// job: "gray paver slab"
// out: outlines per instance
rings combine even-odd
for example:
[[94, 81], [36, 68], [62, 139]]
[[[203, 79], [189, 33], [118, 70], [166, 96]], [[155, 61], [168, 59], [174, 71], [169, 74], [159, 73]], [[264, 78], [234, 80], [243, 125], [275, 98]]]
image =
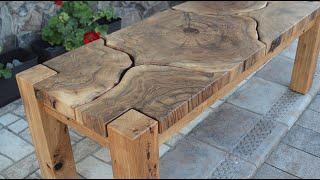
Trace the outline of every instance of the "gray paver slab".
[[0, 154], [0, 171], [1, 171], [5, 169], [14, 163], [13, 162], [13, 161], [6, 157]]
[[286, 60], [286, 58], [281, 56], [277, 56], [271, 60], [265, 67], [258, 72], [257, 72], [256, 76], [272, 82], [278, 83], [285, 86], [289, 86], [291, 80], [291, 76], [293, 68], [294, 63], [292, 61]]
[[18, 106], [18, 105], [14, 103], [11, 103], [1, 108], [0, 109], [0, 116], [1, 116], [16, 109]]
[[239, 143], [233, 151], [236, 156], [240, 157], [253, 164], [257, 167], [261, 166], [266, 159], [270, 153], [279, 143], [282, 138], [288, 130], [287, 126], [274, 121], [268, 121], [262, 120], [257, 123], [254, 127], [243, 139], [239, 141]]
[[280, 56], [284, 56], [289, 58], [289, 60], [294, 61], [297, 47], [298, 41], [298, 39], [297, 39], [293, 41], [285, 50], [280, 53]]
[[7, 176], [7, 177], [19, 179], [27, 177], [30, 174], [34, 172], [39, 168], [37, 160], [35, 154], [32, 154], [22, 160], [18, 163], [15, 164], [4, 171], [3, 170], [3, 175]]
[[0, 118], [0, 123], [5, 126], [6, 126], [20, 119], [19, 117], [10, 113], [9, 113], [2, 115]]
[[256, 167], [252, 164], [245, 161], [237, 157], [232, 156], [228, 156], [226, 160], [224, 161], [216, 168], [211, 177], [213, 179], [246, 179], [251, 178], [254, 174], [256, 170]]
[[162, 144], [161, 146], [160, 144], [159, 151], [159, 157], [161, 158], [164, 154], [170, 150], [170, 147], [168, 145], [164, 144]]
[[318, 112], [312, 111], [314, 110], [309, 110], [307, 109], [303, 114], [299, 120], [298, 119], [297, 124], [303, 127], [310, 129], [319, 133], [320, 133], [320, 113]]
[[253, 179], [298, 179], [298, 178], [287, 173], [272, 166], [265, 163], [257, 170], [257, 171]]
[[197, 117], [188, 124], [178, 132], [181, 133], [179, 134], [186, 135], [192, 131], [192, 129], [193, 129], [199, 124], [206, 118], [208, 117], [208, 116], [212, 111], [212, 109], [210, 108], [208, 108]]
[[105, 162], [111, 162], [111, 158], [109, 149], [107, 148], [101, 148], [100, 150], [95, 153], [94, 152], [94, 156]]
[[282, 141], [282, 142], [291, 146], [293, 146], [304, 151], [317, 156], [320, 157], [320, 133], [318, 133], [309, 129], [307, 129], [298, 125], [296, 125], [290, 130], [286, 136]]
[[177, 143], [177, 145], [171, 150], [165, 154], [161, 160], [160, 167], [160, 178], [203, 178], [210, 177], [212, 171], [226, 158], [226, 153], [219, 150], [197, 140], [188, 136]]
[[0, 153], [4, 154], [9, 157], [16, 161], [20, 160], [21, 159], [27, 155], [33, 152], [34, 150], [33, 146], [30, 145], [22, 139], [5, 129], [1, 129], [3, 130], [0, 130], [0, 138], [1, 136], [0, 145]]
[[211, 112], [207, 118], [196, 128], [192, 131], [191, 136], [199, 140], [207, 143], [211, 145], [225, 150], [229, 152], [233, 150], [233, 149], [238, 143], [240, 139], [244, 136], [250, 131], [261, 116], [230, 104], [225, 103], [217, 109]]
[[8, 126], [8, 130], [9, 129], [14, 132], [18, 134], [19, 133], [26, 129], [28, 126], [28, 124], [25, 120], [21, 119]]
[[19, 136], [28, 142], [32, 144], [33, 144], [32, 139], [29, 128], [28, 128], [24, 130], [19, 134]]
[[311, 103], [309, 107], [309, 109], [319, 112], [320, 112], [320, 94], [318, 94]]
[[254, 77], [248, 81], [248, 83], [243, 86], [236, 91], [227, 101], [228, 102], [235, 105], [249, 110], [260, 114], [264, 114], [267, 113], [275, 101], [281, 97], [283, 93], [287, 92], [287, 87], [256, 77]]
[[17, 109], [14, 110], [13, 113], [20, 116], [20, 117], [24, 117], [25, 118], [24, 106], [23, 105], [19, 105], [17, 108]]
[[302, 151], [281, 143], [276, 150], [272, 153], [270, 157], [266, 162], [271, 165], [289, 173], [299, 177], [302, 178], [319, 178], [320, 176], [320, 158], [318, 158]]
[[113, 178], [112, 167], [108, 164], [101, 161], [91, 156], [90, 156], [77, 163], [77, 164], [76, 168], [80, 175], [86, 178], [91, 179], [111, 179]]
[[75, 162], [77, 162], [83, 158], [97, 151], [100, 147], [98, 144], [91, 140], [87, 138], [84, 139], [80, 141], [80, 142], [76, 144], [72, 147], [74, 156]]

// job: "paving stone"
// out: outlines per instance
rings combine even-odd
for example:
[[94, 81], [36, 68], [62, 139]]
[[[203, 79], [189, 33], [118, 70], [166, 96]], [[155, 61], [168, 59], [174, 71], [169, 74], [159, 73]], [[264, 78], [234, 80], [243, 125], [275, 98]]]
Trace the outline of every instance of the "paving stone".
[[27, 157], [10, 167], [4, 171], [3, 170], [3, 175], [13, 179], [21, 179], [27, 177], [30, 173], [34, 172], [39, 168], [35, 153], [33, 154]]
[[320, 113], [312, 110], [308, 110], [308, 108], [303, 114], [299, 120], [298, 119], [297, 124], [303, 127], [310, 129], [319, 133], [320, 133]]
[[197, 117], [193, 120], [187, 125], [179, 131], [181, 134], [186, 135], [200, 123], [212, 112], [212, 109], [210, 108], [208, 108]]
[[30, 175], [25, 179], [41, 179], [38, 175], [37, 173], [34, 173]]
[[246, 83], [247, 83], [248, 80], [246, 79], [242, 81], [235, 87], [224, 96], [219, 100], [224, 101], [226, 100], [236, 91], [242, 86]]
[[77, 167], [77, 170], [81, 176], [82, 176], [89, 179], [112, 179], [113, 177], [112, 168], [109, 164], [105, 163], [91, 156], [89, 156], [78, 163], [76, 167]]
[[210, 106], [210, 108], [215, 109], [222, 105], [224, 102], [225, 101], [219, 100], [218, 100]]
[[93, 141], [87, 138], [85, 138], [78, 143], [74, 145], [72, 149], [73, 149], [74, 158], [76, 162], [77, 162], [83, 158], [95, 152], [99, 149], [99, 145]]
[[69, 133], [71, 141], [78, 142], [84, 138], [73, 131], [69, 130]]
[[228, 156], [226, 160], [221, 163], [215, 170], [212, 174], [211, 179], [246, 179], [251, 178], [254, 174], [256, 170], [256, 168], [254, 165], [242, 160], [242, 159], [239, 158], [234, 156]]
[[299, 177], [302, 178], [319, 178], [320, 176], [320, 158], [318, 158], [302, 151], [281, 143], [276, 150], [272, 153], [270, 157], [266, 162], [271, 165], [289, 173]]
[[20, 119], [19, 117], [14, 115], [10, 113], [8, 113], [6, 114], [1, 116], [0, 119], [0, 123], [5, 126], [6, 126]]
[[286, 58], [281, 56], [277, 56], [271, 60], [266, 66], [259, 71], [257, 72], [256, 76], [272, 82], [278, 83], [285, 86], [289, 86], [291, 80], [291, 76], [293, 68], [294, 62], [285, 59], [288, 59]]
[[265, 163], [257, 170], [257, 171], [253, 179], [298, 179], [298, 178], [287, 173], [274, 167], [269, 165]]
[[192, 131], [191, 136], [199, 140], [229, 152], [233, 150], [233, 149], [238, 143], [253, 127], [258, 121], [261, 116], [230, 104], [225, 103], [217, 109], [211, 112], [207, 118], [196, 128]]
[[161, 158], [164, 154], [170, 150], [170, 147], [168, 145], [164, 144], [162, 144], [161, 146], [160, 144], [159, 151], [159, 157]]
[[13, 162], [13, 161], [6, 157], [0, 154], [0, 171], [1, 171], [5, 169], [14, 163]]
[[298, 119], [306, 108], [307, 108], [312, 99], [312, 98], [309, 94], [304, 95], [297, 93], [294, 92], [288, 89], [287, 90], [273, 105], [269, 111], [268, 114], [270, 120], [275, 120], [284, 124], [288, 126], [289, 128], [290, 129]]
[[293, 41], [286, 49], [282, 51], [283, 52], [279, 54], [280, 56], [284, 56], [289, 58], [289, 60], [294, 61], [297, 47], [298, 41], [298, 39], [297, 39]]
[[0, 179], [6, 179], [6, 178], [0, 175]]
[[175, 144], [180, 140], [183, 139], [184, 135], [179, 133], [175, 133], [172, 137], [171, 135], [171, 138], [164, 143], [172, 147], [176, 145]]
[[0, 109], [0, 116], [1, 116], [16, 109], [18, 106], [17, 104], [11, 103], [1, 108]]
[[24, 130], [19, 134], [19, 136], [28, 142], [32, 144], [33, 144], [32, 139], [29, 128], [28, 128]]
[[111, 158], [109, 149], [107, 148], [101, 148], [100, 150], [95, 153], [94, 152], [94, 156], [105, 162], [111, 162]]
[[320, 63], [318, 63], [318, 68], [316, 74], [315, 74], [313, 79], [313, 83], [310, 89], [307, 94], [311, 95], [312, 97], [316, 96], [320, 89]]
[[320, 94], [318, 94], [311, 103], [309, 107], [309, 109], [319, 112], [320, 112]]
[[233, 150], [233, 154], [253, 164], [257, 167], [261, 166], [268, 156], [272, 151], [279, 143], [288, 130], [287, 126], [286, 126], [275, 121], [271, 121], [263, 119], [258, 122], [250, 132], [240, 140], [238, 144]]
[[262, 79], [257, 77], [253, 77], [252, 79], [248, 81], [248, 83], [243, 86], [236, 91], [227, 101], [228, 102], [235, 105], [249, 110], [260, 114], [264, 114], [268, 112], [268, 111], [276, 100], [280, 97], [281, 97], [284, 92], [288, 89], [284, 86], [268, 81]]
[[0, 130], [0, 138], [1, 136], [0, 145], [0, 153], [1, 153], [11, 158], [16, 161], [17, 161], [21, 159], [27, 155], [33, 152], [34, 150], [33, 146], [30, 145], [22, 139], [5, 129], [1, 129], [3, 130]]
[[164, 155], [160, 163], [160, 177], [165, 179], [170, 178], [203, 178], [210, 177], [214, 169], [225, 159], [226, 155], [223, 151], [219, 150], [197, 140], [191, 137], [187, 137], [180, 141], [179, 141], [175, 147]]
[[22, 117], [25, 117], [25, 114], [23, 105], [19, 105], [18, 108], [13, 111], [13, 113]]
[[309, 153], [314, 155], [320, 157], [320, 133], [318, 133], [309, 129], [307, 129], [298, 125], [296, 125], [290, 130], [286, 136], [282, 141], [284, 143]]
[[0, 125], [0, 130], [4, 127], [1, 123]]
[[24, 120], [21, 119], [12, 124], [8, 126], [9, 129], [14, 132], [18, 134], [19, 133], [26, 129], [28, 127], [28, 123]]

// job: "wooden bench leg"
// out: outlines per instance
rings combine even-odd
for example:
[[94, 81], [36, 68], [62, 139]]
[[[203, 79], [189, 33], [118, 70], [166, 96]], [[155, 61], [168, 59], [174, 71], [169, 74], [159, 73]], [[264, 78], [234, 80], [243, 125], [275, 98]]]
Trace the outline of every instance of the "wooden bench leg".
[[110, 142], [110, 150], [112, 161], [112, 165], [114, 178], [159, 178], [159, 156], [158, 133], [158, 122], [134, 110], [129, 111], [112, 122], [107, 126], [108, 134]]
[[306, 94], [309, 90], [312, 84], [315, 71], [316, 68], [320, 45], [320, 18], [318, 18], [315, 24], [310, 29], [300, 36], [298, 44], [294, 66], [292, 75], [291, 80], [290, 89], [299, 93]]
[[36, 99], [35, 91], [33, 87], [34, 84], [57, 73], [42, 65], [37, 65], [37, 66], [18, 74], [16, 78], [17, 80], [21, 96], [23, 101], [27, 119], [28, 119], [29, 125], [39, 164], [43, 178], [53, 178], [57, 179], [62, 178], [77, 178], [75, 166], [70, 139], [67, 126], [51, 116], [50, 116], [43, 111], [43, 104]]

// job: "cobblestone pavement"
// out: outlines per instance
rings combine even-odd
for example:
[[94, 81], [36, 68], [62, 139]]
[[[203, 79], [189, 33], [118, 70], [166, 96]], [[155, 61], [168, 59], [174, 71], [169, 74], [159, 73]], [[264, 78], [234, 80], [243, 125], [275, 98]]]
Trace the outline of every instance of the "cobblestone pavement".
[[[160, 147], [160, 170], [162, 178], [292, 178], [320, 178], [320, 128], [320, 88], [319, 67], [315, 76], [315, 80], [311, 91], [306, 95], [301, 95], [288, 90], [296, 45], [296, 41], [284, 52], [275, 58], [255, 74], [246, 79], [234, 90], [214, 104], [168, 141]], [[0, 178], [28, 178], [37, 179], [41, 177], [30, 135], [21, 100], [18, 100], [0, 109]], [[112, 178], [112, 169], [109, 151], [71, 129], [70, 134], [79, 178]]]

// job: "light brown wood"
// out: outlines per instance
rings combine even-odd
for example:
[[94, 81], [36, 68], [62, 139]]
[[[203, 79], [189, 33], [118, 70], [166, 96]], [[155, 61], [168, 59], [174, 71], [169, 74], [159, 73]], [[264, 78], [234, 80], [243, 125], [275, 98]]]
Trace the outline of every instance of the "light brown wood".
[[186, 13], [179, 11], [168, 10], [157, 14], [141, 22], [127, 28], [122, 29], [107, 36], [106, 45], [113, 48], [118, 49], [132, 55], [135, 62], [135, 66], [144, 65], [154, 65], [178, 67], [195, 71], [200, 71], [212, 73], [232, 71], [242, 63], [252, 61], [257, 57], [264, 56], [264, 44], [258, 41], [256, 30], [257, 23], [252, 19], [247, 17], [233, 16], [218, 16], [210, 17], [202, 16], [192, 13]]
[[60, 113], [48, 106], [44, 105], [44, 108], [45, 112], [52, 116], [61, 122], [71, 127], [77, 131], [78, 132], [96, 142], [102, 146], [105, 147], [109, 147], [109, 142], [108, 138], [99, 134], [98, 134], [94, 131], [84, 126], [73, 119], [71, 119]]
[[178, 10], [180, 10], [186, 12], [192, 12], [197, 13], [201, 15], [229, 15], [236, 14], [253, 11], [254, 10], [258, 10], [263, 8], [267, 6], [267, 1], [190, 1], [178, 5], [173, 7], [173, 9]]
[[23, 102], [33, 141], [42, 175], [45, 178], [77, 178], [69, 134], [68, 127], [43, 111], [43, 104], [36, 99], [35, 91], [33, 85], [36, 83], [55, 75], [57, 73], [42, 65], [38, 65], [19, 74], [16, 77]]
[[244, 13], [241, 15], [249, 16], [255, 19], [258, 23], [258, 28], [257, 28], [260, 40], [265, 43], [267, 47], [266, 52], [271, 52], [280, 46], [282, 42], [289, 38], [294, 34], [305, 30], [305, 28], [310, 22], [315, 20], [315, 16], [316, 17], [320, 15], [320, 2], [285, 1], [269, 1], [267, 7], [257, 11], [253, 11], [248, 13]]
[[112, 88], [119, 83], [122, 73], [131, 66], [132, 62], [127, 54], [106, 47], [103, 40], [97, 40], [70, 52], [66, 53], [51, 60], [45, 63], [45, 65], [59, 73], [40, 82], [35, 85], [36, 90], [38, 90], [37, 95], [46, 105], [51, 107], [61, 113], [72, 119], [76, 119], [74, 109], [83, 104], [90, 102]]
[[298, 44], [294, 66], [290, 85], [290, 89], [301, 93], [306, 94], [310, 88], [312, 84], [315, 71], [317, 63], [320, 45], [320, 16], [317, 21], [311, 29], [310, 29], [301, 36], [300, 36]]
[[134, 110], [130, 110], [124, 114], [108, 125], [108, 129], [110, 142], [110, 152], [112, 160], [112, 164], [113, 172], [115, 178], [131, 178], [129, 179], [138, 178], [159, 178], [159, 158], [158, 135], [158, 130], [157, 121], [154, 120]]

